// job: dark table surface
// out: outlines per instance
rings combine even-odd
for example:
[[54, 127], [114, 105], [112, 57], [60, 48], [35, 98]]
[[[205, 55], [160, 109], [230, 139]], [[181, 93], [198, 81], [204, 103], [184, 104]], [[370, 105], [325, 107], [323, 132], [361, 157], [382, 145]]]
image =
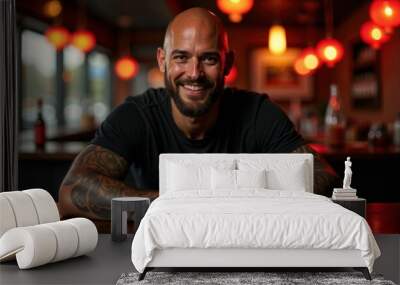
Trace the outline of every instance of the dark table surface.
[[128, 236], [128, 239], [123, 242], [112, 242], [110, 234], [100, 234], [98, 244], [95, 250], [87, 255], [54, 263], [48, 264], [38, 267], [21, 271], [15, 261], [0, 264], [0, 285], [17, 284], [115, 284], [122, 273], [135, 271], [130, 257], [131, 251], [132, 235]]
[[[27, 270], [19, 270], [16, 261], [0, 264], [0, 285], [19, 284], [115, 284], [121, 275], [123, 273], [135, 271], [130, 258], [132, 240], [133, 236], [129, 235], [127, 240], [123, 242], [112, 242], [110, 234], [100, 234], [98, 244], [96, 249], [88, 255], [62, 261]], [[399, 265], [400, 235], [374, 235], [382, 252], [381, 258], [377, 259], [373, 269], [375, 273], [382, 274], [388, 279], [398, 282], [400, 277], [398, 269]]]

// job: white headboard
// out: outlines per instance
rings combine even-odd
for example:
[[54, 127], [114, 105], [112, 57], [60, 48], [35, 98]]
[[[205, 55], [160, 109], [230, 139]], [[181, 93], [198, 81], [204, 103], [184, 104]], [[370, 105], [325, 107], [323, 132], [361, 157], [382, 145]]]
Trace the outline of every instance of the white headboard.
[[231, 159], [235, 161], [242, 159], [267, 160], [268, 162], [279, 161], [283, 161], [304, 162], [306, 167], [306, 176], [307, 183], [306, 192], [313, 193], [313, 156], [311, 153], [301, 154], [292, 154], [294, 153], [286, 154], [243, 154], [245, 153], [237, 154], [214, 153], [192, 154], [181, 154], [183, 153], [176, 154], [160, 154], [159, 161], [159, 188], [160, 196], [166, 192], [167, 172], [167, 168], [166, 166], [168, 161], [181, 160], [179, 161], [186, 160], [190, 161], [199, 160], [205, 161], [222, 160], [229, 160]]

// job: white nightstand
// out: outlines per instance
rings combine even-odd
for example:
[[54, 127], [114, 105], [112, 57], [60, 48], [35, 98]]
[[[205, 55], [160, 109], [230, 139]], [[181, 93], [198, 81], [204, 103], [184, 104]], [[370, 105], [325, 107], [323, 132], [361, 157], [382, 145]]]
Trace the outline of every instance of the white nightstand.
[[358, 214], [364, 218], [366, 218], [366, 199], [362, 198], [358, 198], [350, 200], [340, 199], [333, 199], [331, 198], [333, 202], [338, 204], [345, 208], [346, 208]]

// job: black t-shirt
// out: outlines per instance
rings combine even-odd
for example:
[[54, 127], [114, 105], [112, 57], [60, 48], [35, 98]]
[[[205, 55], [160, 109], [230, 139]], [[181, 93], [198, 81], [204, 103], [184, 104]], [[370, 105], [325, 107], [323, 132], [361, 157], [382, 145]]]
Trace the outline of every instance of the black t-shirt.
[[225, 88], [217, 121], [213, 128], [208, 131], [202, 140], [193, 140], [185, 137], [173, 120], [171, 109], [171, 100], [164, 89], [149, 89], [144, 94], [128, 97], [124, 103], [114, 109], [98, 129], [92, 143], [106, 148], [125, 158], [130, 165], [130, 170], [126, 180], [126, 183], [139, 189], [158, 189], [159, 176], [158, 172], [159, 154], [164, 153], [289, 153], [305, 143], [302, 138], [295, 130], [293, 125], [284, 112], [265, 95], [229, 88]]

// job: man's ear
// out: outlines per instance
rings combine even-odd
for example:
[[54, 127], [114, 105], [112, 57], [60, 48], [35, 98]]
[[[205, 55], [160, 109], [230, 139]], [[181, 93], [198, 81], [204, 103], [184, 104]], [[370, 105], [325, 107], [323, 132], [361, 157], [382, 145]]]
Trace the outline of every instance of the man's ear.
[[163, 74], [165, 71], [165, 58], [166, 54], [164, 50], [160, 47], [157, 50], [157, 58], [159, 69]]
[[228, 51], [226, 54], [225, 64], [224, 69], [224, 76], [227, 76], [229, 73], [233, 65], [234, 61], [234, 52], [232, 51]]

